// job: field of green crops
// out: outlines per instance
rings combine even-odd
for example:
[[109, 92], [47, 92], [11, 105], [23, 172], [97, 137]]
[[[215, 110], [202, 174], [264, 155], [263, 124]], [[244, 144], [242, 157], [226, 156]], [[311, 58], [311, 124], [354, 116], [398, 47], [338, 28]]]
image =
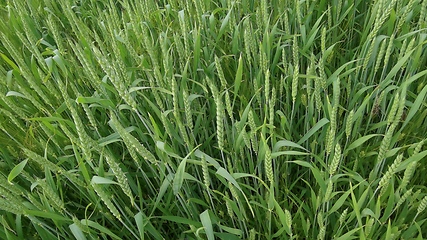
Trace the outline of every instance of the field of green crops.
[[427, 239], [427, 0], [269, 0], [0, 0], [0, 239], [106, 239], [225, 239], [337, 239]]

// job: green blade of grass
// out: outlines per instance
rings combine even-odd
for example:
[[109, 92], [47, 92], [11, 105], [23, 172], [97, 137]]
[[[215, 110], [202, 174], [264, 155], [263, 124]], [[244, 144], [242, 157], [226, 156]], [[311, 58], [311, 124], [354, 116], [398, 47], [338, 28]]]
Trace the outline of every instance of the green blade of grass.
[[208, 240], [214, 240], [215, 238], [213, 230], [212, 221], [211, 223], [211, 218], [210, 218], [208, 210], [205, 210], [204, 212], [200, 214], [200, 218], [203, 226], [205, 230], [205, 232], [207, 236]]
[[18, 164], [13, 168], [9, 174], [7, 179], [9, 183], [12, 183], [13, 179], [14, 179], [21, 174], [21, 173], [25, 167], [28, 161], [28, 159], [25, 160]]

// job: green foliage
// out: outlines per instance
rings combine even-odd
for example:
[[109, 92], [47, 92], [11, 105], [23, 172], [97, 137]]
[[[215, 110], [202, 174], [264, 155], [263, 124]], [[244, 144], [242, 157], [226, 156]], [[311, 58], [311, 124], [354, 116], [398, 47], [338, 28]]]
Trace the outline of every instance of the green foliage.
[[327, 239], [427, 239], [426, 139], [427, 125], [427, 29], [426, 0], [331, 1], [251, 0], [194, 1], [116, 0], [98, 1], [0, 0], [0, 239]]

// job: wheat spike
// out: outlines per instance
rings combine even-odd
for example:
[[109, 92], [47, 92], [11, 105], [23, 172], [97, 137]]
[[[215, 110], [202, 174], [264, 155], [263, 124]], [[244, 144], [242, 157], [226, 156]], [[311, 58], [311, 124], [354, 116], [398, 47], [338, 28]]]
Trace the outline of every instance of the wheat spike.
[[409, 1], [406, 6], [405, 9], [399, 17], [399, 21], [396, 27], [395, 32], [399, 32], [405, 21], [410, 11], [411, 9], [412, 11], [412, 7], [415, 1], [413, 0], [409, 0]]
[[12, 100], [8, 97], [6, 97], [6, 94], [2, 94], [4, 93], [0, 94], [0, 98], [12, 111], [12, 113], [16, 113], [17, 116], [21, 119], [25, 119], [27, 118], [27, 114], [23, 111], [22, 110], [21, 108], [16, 105], [14, 101], [10, 101]]
[[247, 59], [249, 65], [251, 65], [252, 60], [251, 53], [251, 45], [250, 47], [251, 41], [251, 32], [249, 28], [249, 26], [248, 19], [246, 19], [244, 23], [244, 42], [245, 52]]
[[292, 216], [289, 210], [285, 209], [285, 213], [286, 223], [289, 227], [289, 229], [292, 229]]
[[272, 185], [274, 182], [273, 164], [272, 162], [271, 151], [267, 145], [266, 143], [265, 146], [265, 157], [264, 161], [267, 178]]
[[0, 113], [5, 116], [12, 121], [15, 125], [17, 127], [23, 132], [25, 132], [27, 131], [23, 128], [25, 127], [22, 123], [20, 119], [19, 119], [14, 115], [12, 113], [5, 109], [0, 109]]
[[0, 209], [5, 211], [6, 212], [12, 213], [18, 215], [23, 215], [25, 214], [24, 210], [20, 208], [13, 204], [11, 204], [11, 201], [7, 199], [1, 198], [0, 199]]
[[405, 106], [406, 96], [404, 94], [400, 97], [399, 101], [399, 105], [394, 118], [394, 124], [398, 124], [400, 121], [402, 117], [404, 110]]
[[202, 155], [201, 161], [203, 177], [203, 181], [206, 188], [207, 189], [209, 189], [210, 184], [210, 180], [208, 166], [207, 162], [204, 155]]
[[292, 81], [292, 85], [291, 94], [293, 103], [295, 103], [298, 89], [299, 71], [299, 64], [298, 47], [297, 38], [298, 37], [294, 36], [293, 41], [293, 56], [294, 68]]
[[382, 58], [385, 52], [386, 48], [386, 40], [384, 40], [381, 42], [381, 46], [379, 51], [377, 55], [376, 61], [374, 69], [374, 73], [376, 73], [377, 72], [379, 68], [381, 63], [382, 63]]
[[396, 205], [395, 209], [398, 209], [406, 200], [412, 193], [412, 188], [408, 190], [407, 190], [400, 198]]
[[[281, 74], [280, 78], [279, 87], [279, 96], [283, 96], [283, 92], [285, 89], [285, 78], [284, 74]], [[280, 105], [282, 105], [281, 103]]]
[[336, 13], [338, 19], [339, 18], [341, 13], [341, 10], [343, 2], [344, 1], [340, 0], [338, 2]]
[[183, 91], [184, 109], [186, 117], [187, 128], [192, 129], [194, 128], [192, 116], [192, 112], [191, 110], [189, 96], [187, 90], [184, 89]]
[[324, 26], [322, 27], [321, 40], [321, 50], [322, 56], [324, 56], [326, 51], [326, 26]]
[[315, 75], [314, 74], [314, 72], [311, 65], [312, 65], [310, 62], [310, 66], [307, 67], [307, 73], [308, 77], [306, 79], [305, 86], [307, 93], [307, 98], [309, 99], [311, 98], [312, 84], [311, 76]]
[[394, 42], [395, 34], [392, 34], [392, 36], [390, 38], [387, 48], [384, 59], [383, 67], [386, 68], [390, 59], [391, 54], [393, 50], [393, 46]]
[[405, 38], [399, 50], [400, 50], [399, 53], [398, 58], [396, 59], [401, 59], [404, 55], [407, 49], [408, 42], [407, 41], [408, 38]]
[[338, 107], [334, 105], [332, 108], [332, 110], [330, 114], [330, 122], [331, 132], [335, 133], [337, 128], [337, 120], [336, 116], [337, 116]]
[[274, 116], [275, 110], [276, 94], [276, 90], [273, 86], [271, 97], [271, 100], [269, 102], [269, 124], [273, 126], [274, 124]]
[[45, 167], [51, 171], [56, 172], [63, 175], [69, 179], [72, 182], [80, 186], [86, 186], [86, 184], [75, 176], [64, 169], [54, 164], [50, 161], [34, 152], [28, 149], [24, 148], [23, 149], [24, 153], [29, 159], [34, 161], [39, 164], [41, 168]]
[[395, 118], [396, 113], [399, 106], [400, 94], [398, 93], [396, 93], [393, 103], [392, 103], [390, 111], [387, 117], [387, 125], [390, 125], [393, 121]]
[[252, 55], [254, 62], [257, 60], [255, 60], [255, 56], [257, 53], [257, 47], [256, 40], [258, 36], [257, 36], [258, 34], [257, 33], [253, 31], [252, 26], [253, 25], [249, 25], [249, 29], [251, 34], [250, 34], [249, 38], [250, 42], [250, 47]]
[[347, 207], [341, 214], [339, 220], [340, 225], [341, 227], [344, 223], [347, 217], [348, 209]]
[[225, 103], [227, 104], [225, 104], [227, 112], [231, 120], [231, 122], [234, 122], [233, 110], [231, 102], [231, 97], [230, 99], [229, 91], [227, 90], [225, 90]]
[[37, 182], [39, 186], [41, 186], [42, 189], [46, 196], [49, 203], [56, 209], [61, 212], [65, 209], [64, 203], [63, 202], [59, 196], [45, 180], [38, 180]]
[[319, 71], [320, 83], [323, 90], [326, 90], [326, 81], [327, 77], [325, 71], [324, 60], [325, 59], [321, 58], [320, 57], [318, 65], [319, 67]]
[[29, 194], [27, 194], [26, 197], [29, 201], [36, 209], [41, 210], [46, 210], [46, 207], [39, 202], [34, 196], [35, 195]]
[[[149, 56], [151, 60], [151, 63], [155, 71], [159, 71], [157, 70], [160, 69], [158, 62], [157, 55], [154, 51], [154, 49], [156, 49], [152, 41], [150, 31], [148, 27], [144, 24], [141, 25], [142, 35], [142, 39], [145, 46], [145, 50], [147, 51]], [[161, 82], [161, 79], [157, 79], [157, 81]], [[185, 49], [180, 49], [184, 51], [182, 53], [186, 52], [185, 51]], [[183, 58], [185, 58], [184, 55]]]
[[270, 81], [271, 83], [270, 78], [270, 71], [268, 68], [265, 73], [264, 92], [266, 103], [270, 101]]
[[318, 240], [323, 240], [325, 239], [326, 229], [326, 225], [325, 227], [324, 225], [320, 227], [320, 229], [319, 233], [317, 237]]
[[396, 127], [395, 123], [394, 125], [393, 123], [388, 129], [381, 143], [377, 159], [377, 163], [378, 163], [382, 162], [386, 153], [389, 149], [392, 136]]
[[419, 153], [420, 152], [425, 141], [425, 139], [421, 141], [416, 145], [416, 146], [412, 155], [414, 156], [415, 155]]
[[317, 76], [315, 79], [314, 96], [315, 94], [315, 103], [317, 111], [320, 113], [320, 112], [322, 108], [322, 102], [320, 92], [321, 85], [320, 80]]
[[193, 0], [192, 1], [192, 2], [195, 7], [196, 13], [198, 24], [202, 24], [202, 13], [203, 13], [201, 5], [201, 1]]
[[101, 199], [113, 215], [115, 217], [120, 221], [121, 221], [121, 215], [115, 205], [112, 203], [111, 198], [100, 185], [97, 184], [92, 182], [92, 184], [91, 184], [93, 188], [97, 194]]
[[333, 188], [333, 184], [331, 178], [330, 180], [329, 178], [328, 183], [324, 196], [323, 201], [324, 203], [328, 202], [331, 196]]
[[248, 114], [248, 120], [251, 131], [250, 136], [251, 141], [253, 150], [256, 152], [258, 151], [258, 142], [256, 136], [256, 131], [257, 127], [255, 121], [252, 110], [250, 110]]
[[64, 49], [62, 37], [61, 39], [60, 34], [56, 21], [55, 23], [54, 17], [50, 14], [47, 19], [47, 25], [50, 30], [50, 32], [52, 32], [53, 39], [54, 39], [60, 53], [64, 53]]
[[69, 98], [64, 84], [60, 82], [59, 85], [62, 94], [64, 98], [66, 104], [70, 111], [74, 121], [79, 138], [81, 143], [81, 147], [83, 151], [83, 153], [87, 161], [91, 161], [92, 156], [91, 151], [91, 144], [92, 140], [88, 134], [86, 133], [85, 128], [78, 113], [76, 109]]
[[[117, 131], [123, 140], [128, 149], [133, 149], [141, 155], [144, 159], [148, 161], [152, 164], [157, 164], [157, 161], [153, 154], [149, 151], [133, 136], [122, 126], [116, 116], [113, 112], [110, 112], [110, 116], [113, 123]], [[138, 159], [134, 159], [137, 165], [139, 166], [141, 164], [136, 160]]]
[[264, 26], [268, 26], [268, 19], [269, 15], [268, 17], [267, 1], [262, 1], [260, 2], [261, 8], [261, 13]]
[[326, 140], [327, 140], [326, 145], [326, 149], [325, 149], [328, 156], [331, 152], [333, 147], [333, 145], [335, 138], [335, 133], [330, 125], [327, 132]]
[[374, 218], [369, 218], [369, 220], [368, 218], [364, 229], [365, 235], [366, 236], [368, 236], [371, 232], [373, 226], [374, 220]]
[[260, 59], [259, 57], [261, 71], [264, 73], [266, 73], [269, 68], [269, 59], [268, 59], [265, 51], [264, 50], [261, 42], [259, 42], [259, 53]]
[[298, 0], [295, 0], [296, 12], [295, 11], [297, 21], [300, 27], [301, 25], [302, 27], [302, 20], [300, 4]]
[[349, 113], [348, 117], [347, 115], [346, 127], [345, 131], [347, 139], [350, 137], [353, 123], [354, 111], [355, 110], [351, 110]]
[[328, 29], [331, 29], [333, 27], [332, 24], [332, 19], [333, 21], [332, 16], [332, 9], [329, 3], [328, 6], [327, 15]]
[[[169, 47], [167, 39], [167, 37], [163, 34], [159, 36], [159, 40], [162, 54], [163, 57], [162, 58], [163, 68], [165, 72], [165, 74], [164, 74], [167, 78], [171, 78], [171, 68], [172, 68], [171, 64], [172, 60], [171, 56], [169, 52]], [[168, 87], [169, 87], [167, 83], [166, 85]]]
[[188, 136], [188, 135], [187, 131], [180, 119], [175, 119], [177, 120], [177, 124], [182, 138], [183, 139], [185, 144], [186, 144], [190, 149], [192, 145]]
[[308, 107], [308, 102], [307, 95], [306, 94], [302, 94], [301, 97], [301, 103], [302, 103], [304, 107]]
[[386, 172], [380, 180], [378, 185], [378, 189], [381, 189], [380, 197], [383, 194], [389, 184], [389, 182], [394, 174], [396, 170], [400, 164], [403, 158], [403, 154], [400, 154], [390, 166]]
[[417, 209], [417, 215], [418, 215], [426, 209], [427, 205], [427, 196], [425, 196], [421, 201]]
[[120, 77], [119, 73], [111, 66], [111, 61], [105, 57], [105, 55], [96, 47], [94, 45], [92, 49], [96, 59], [103, 70], [108, 76], [117, 91], [121, 97], [133, 110], [137, 110], [137, 103], [128, 91], [124, 82]]
[[119, 185], [123, 191], [129, 198], [131, 201], [132, 206], [134, 203], [134, 197], [131, 190], [129, 185], [128, 180], [125, 174], [119, 165], [113, 158], [113, 156], [108, 156], [111, 154], [107, 154], [107, 156], [105, 158], [108, 165], [113, 172], [117, 180]]
[[334, 157], [329, 167], [329, 173], [331, 176], [334, 175], [337, 169], [340, 162], [341, 156], [341, 148], [338, 142], [335, 147], [335, 150]]
[[[188, 27], [185, 20], [185, 12], [186, 11], [182, 10], [178, 12], [179, 24], [180, 24], [181, 32], [183, 37], [185, 53], [187, 54], [190, 51], [188, 43], [188, 38], [187, 34], [188, 30], [187, 29]], [[189, 3], [189, 1], [186, 2]]]
[[352, 83], [352, 77], [350, 76], [348, 76], [347, 81], [346, 87], [347, 99], [350, 99], [351, 97], [353, 84]]
[[228, 172], [232, 174], [234, 171], [234, 166], [231, 162], [230, 158], [228, 156], [227, 159], [227, 165], [226, 163]]
[[171, 88], [173, 99], [173, 113], [175, 118], [178, 119], [180, 118], [179, 110], [178, 95], [178, 89], [177, 84], [175, 78], [172, 78], [171, 81], [172, 90]]
[[98, 129], [96, 121], [94, 116], [92, 112], [88, 106], [87, 104], [82, 104], [82, 106], [91, 125], [97, 132], [98, 130]]
[[175, 45], [175, 49], [178, 53], [179, 63], [179, 67], [181, 71], [184, 69], [184, 64], [186, 61], [185, 54], [184, 56], [185, 51], [184, 47], [182, 44], [180, 37], [177, 33], [174, 33], [173, 36]]
[[427, 0], [423, 0], [421, 5], [419, 18], [418, 25], [419, 29], [425, 28], [426, 27], [427, 17]]
[[170, 122], [167, 117], [166, 114], [167, 113], [162, 113], [161, 116], [161, 121], [164, 127], [166, 132], [171, 139], [173, 139], [173, 134], [172, 134], [173, 132], [169, 124]]
[[68, 40], [68, 44], [73, 47], [70, 47], [73, 49], [78, 61], [83, 67], [87, 76], [88, 76], [89, 80], [94, 88], [96, 89], [98, 93], [107, 94], [104, 88], [100, 87], [102, 86], [102, 82], [99, 78], [97, 74], [93, 64], [90, 63], [90, 61], [84, 53], [84, 51], [80, 45], [71, 41], [72, 40]]
[[307, 73], [308, 77], [306, 77], [306, 88], [308, 99], [311, 99], [312, 91], [312, 77], [315, 76], [315, 61], [314, 56], [312, 53], [310, 60], [310, 64], [307, 68]]
[[257, 92], [260, 88], [258, 84], [258, 82], [255, 78], [253, 81], [256, 99], [260, 107], [262, 106], [262, 103], [261, 94], [257, 93]]
[[411, 162], [407, 167], [404, 172], [404, 176], [403, 177], [400, 185], [399, 186], [400, 189], [405, 189], [406, 187], [409, 183], [417, 167], [417, 162]]
[[[6, 187], [0, 186], [0, 200], [4, 200], [4, 201], [8, 202], [8, 206], [2, 206], [7, 208], [8, 207], [15, 212], [24, 212], [22, 211], [26, 208], [24, 204], [23, 206], [23, 200], [20, 195], [15, 194], [14, 191], [9, 191], [10, 187], [4, 188]], [[2, 207], [0, 203], [0, 205], [0, 210]]]
[[215, 65], [217, 70], [218, 76], [220, 80], [221, 84], [221, 87], [223, 90], [227, 89], [227, 82], [225, 78], [225, 77], [220, 61], [220, 60], [215, 54]]
[[225, 144], [224, 140], [225, 136], [224, 127], [224, 117], [225, 113], [224, 112], [224, 108], [221, 99], [219, 95], [218, 94], [215, 98], [216, 110], [216, 116], [217, 134], [218, 146], [221, 151], [224, 151], [224, 144]]
[[226, 205], [227, 212], [230, 218], [234, 218], [234, 212], [233, 210], [230, 201], [231, 203], [231, 198], [230, 200], [227, 192], [226, 193], [224, 197], [224, 198]]
[[239, 201], [239, 196], [235, 187], [231, 182], [228, 182], [228, 186], [233, 197], [236, 201]]
[[[403, 54], [404, 57], [405, 55], [409, 54], [410, 51], [413, 50], [413, 45], [414, 47], [415, 41], [416, 39], [414, 38], [413, 37], [407, 46], [405, 52]], [[405, 61], [401, 68], [401, 69], [405, 69], [409, 61]]]
[[25, 148], [23, 148], [24, 153], [29, 159], [34, 161], [40, 165], [42, 167], [47, 167], [49, 170], [57, 172], [62, 171], [62, 169], [58, 166], [54, 164], [53, 163], [30, 150]]
[[[248, 149], [251, 149], [251, 140], [249, 138], [247, 133], [245, 129], [241, 130], [243, 131], [242, 134], [245, 145]], [[246, 128], [245, 126], [244, 128]]]

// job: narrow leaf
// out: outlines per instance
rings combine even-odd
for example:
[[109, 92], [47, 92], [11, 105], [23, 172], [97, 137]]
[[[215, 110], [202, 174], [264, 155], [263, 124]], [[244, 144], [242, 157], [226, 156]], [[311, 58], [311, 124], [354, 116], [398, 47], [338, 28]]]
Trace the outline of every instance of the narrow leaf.
[[200, 218], [203, 226], [205, 228], [205, 232], [207, 236], [208, 240], [213, 240], [215, 239], [213, 229], [211, 220], [209, 214], [208, 210], [205, 210], [204, 212], [200, 214]]
[[27, 159], [23, 161], [14, 167], [9, 174], [7, 179], [10, 184], [13, 180], [15, 178], [20, 174], [26, 165], [28, 161], [28, 159]]

